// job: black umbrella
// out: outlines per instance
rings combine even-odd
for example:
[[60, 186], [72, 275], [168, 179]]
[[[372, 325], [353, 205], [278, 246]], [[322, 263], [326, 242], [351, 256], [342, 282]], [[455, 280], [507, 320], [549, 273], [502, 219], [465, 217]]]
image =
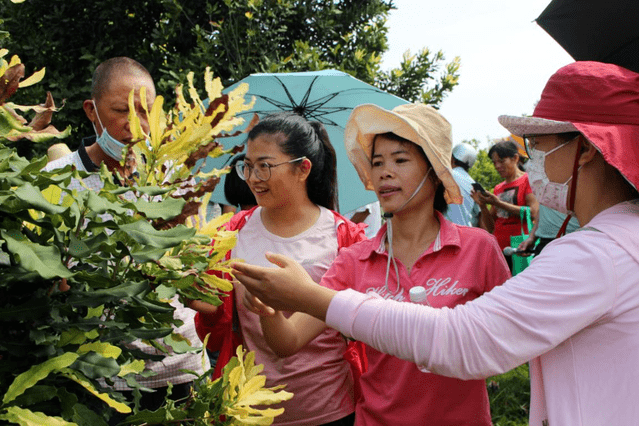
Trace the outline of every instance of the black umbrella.
[[535, 21], [558, 42], [575, 60], [588, 60], [616, 64], [639, 73], [639, 0], [553, 0]]

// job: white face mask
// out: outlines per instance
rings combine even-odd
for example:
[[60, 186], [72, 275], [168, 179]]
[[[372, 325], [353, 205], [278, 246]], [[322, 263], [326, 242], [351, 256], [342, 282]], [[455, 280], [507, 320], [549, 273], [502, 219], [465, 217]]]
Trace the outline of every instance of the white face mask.
[[550, 154], [569, 144], [565, 143], [547, 152], [534, 149], [530, 149], [530, 160], [526, 169], [531, 187], [535, 196], [540, 204], [565, 214], [571, 213], [567, 206], [570, 183], [572, 176], [563, 184], [550, 181], [545, 171], [545, 158]]
[[[111, 136], [100, 120], [97, 110], [97, 107], [94, 100], [93, 102], [96, 113], [96, 116], [103, 130], [101, 135], [97, 136], [96, 143], [97, 143], [105, 154], [117, 161], [121, 161], [123, 157], [122, 151], [127, 145], [122, 143]], [[97, 130], [94, 125], [94, 130], [97, 134]]]

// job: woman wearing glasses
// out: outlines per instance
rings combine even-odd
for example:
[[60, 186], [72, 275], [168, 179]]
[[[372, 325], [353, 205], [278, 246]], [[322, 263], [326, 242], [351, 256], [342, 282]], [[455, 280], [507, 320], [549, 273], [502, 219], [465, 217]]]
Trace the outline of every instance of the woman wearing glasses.
[[[308, 121], [295, 113], [280, 113], [266, 116], [249, 132], [245, 159], [236, 164], [237, 174], [247, 182], [259, 206], [236, 214], [227, 225], [228, 230], [238, 230], [237, 243], [231, 254], [235, 258], [266, 266], [265, 251], [284, 253], [301, 263], [305, 270], [318, 281], [328, 269], [337, 255], [339, 248], [365, 239], [363, 227], [354, 224], [333, 211], [337, 206], [336, 156], [322, 123]], [[340, 333], [327, 329], [295, 356], [282, 359], [269, 348], [263, 337], [259, 317], [249, 312], [242, 304], [245, 290], [241, 284], [236, 284], [234, 294], [212, 315], [199, 315], [195, 323], [201, 335], [213, 333], [209, 341], [223, 342], [220, 348], [208, 348], [220, 350], [220, 357], [215, 370], [219, 373], [240, 340], [247, 349], [256, 352], [256, 364], [265, 364], [263, 373], [267, 378], [267, 387], [286, 384], [286, 390], [295, 394], [292, 399], [283, 403], [284, 413], [275, 419], [275, 424], [290, 425], [352, 425], [354, 416], [353, 382], [348, 363], [342, 358], [347, 347]], [[232, 334], [234, 315], [237, 319], [235, 327], [240, 332], [241, 340]]]

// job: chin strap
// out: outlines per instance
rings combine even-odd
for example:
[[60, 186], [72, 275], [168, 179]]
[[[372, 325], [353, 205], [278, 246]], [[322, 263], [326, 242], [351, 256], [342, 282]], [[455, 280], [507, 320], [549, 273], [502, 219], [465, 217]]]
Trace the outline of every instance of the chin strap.
[[568, 208], [568, 213], [555, 238], [559, 238], [565, 234], [568, 224], [574, 214], [574, 208], [576, 196], [578, 174], [579, 170], [579, 164], [580, 152], [583, 145], [582, 137], [581, 135], [578, 139], [577, 151], [576, 154], [573, 167], [573, 171], [571, 183], [569, 203]]
[[[388, 258], [385, 279], [385, 283], [384, 287], [389, 294], [394, 294], [400, 291], [400, 283], [399, 270], [393, 254], [393, 243], [392, 220], [391, 220], [394, 214], [402, 210], [417, 194], [420, 191], [433, 168], [431, 167], [413, 193], [406, 202], [405, 202], [397, 209], [393, 212], [385, 212], [382, 216], [386, 219], [387, 227], [386, 239], [388, 243]], [[391, 260], [393, 263], [397, 280], [397, 286], [395, 292], [390, 291], [388, 284]]]

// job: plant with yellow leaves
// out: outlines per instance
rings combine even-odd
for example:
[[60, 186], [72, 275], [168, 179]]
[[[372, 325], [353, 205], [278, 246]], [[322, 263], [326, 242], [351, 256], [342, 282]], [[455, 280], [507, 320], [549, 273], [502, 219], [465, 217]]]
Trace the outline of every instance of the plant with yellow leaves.
[[[204, 212], [208, 195], [220, 172], [199, 178], [198, 162], [206, 157], [226, 154], [216, 140], [237, 125], [236, 113], [248, 107], [243, 98], [246, 88], [223, 95], [219, 83], [207, 73], [205, 82], [210, 103], [206, 108], [189, 79], [190, 105], [181, 97], [173, 110], [163, 113], [161, 97], [148, 112], [152, 123], [149, 135], [138, 130], [139, 143], [127, 151], [126, 164], [134, 173], [124, 186], [115, 183], [112, 174], [104, 167], [98, 172], [104, 187], [98, 191], [68, 189], [71, 179], [83, 180], [90, 176], [71, 167], [44, 173], [45, 157], [30, 161], [16, 155], [15, 150], [0, 146], [0, 216], [4, 217], [0, 229], [0, 343], [0, 423], [28, 425], [102, 426], [114, 411], [131, 415], [125, 422], [129, 424], [181, 424], [185, 425], [268, 424], [281, 410], [256, 410], [252, 404], [268, 405], [289, 398], [290, 394], [262, 388], [265, 382], [251, 356], [238, 353], [242, 359], [231, 364], [220, 381], [210, 381], [210, 371], [195, 379], [195, 390], [181, 406], [169, 400], [159, 412], [138, 411], [107, 383], [122, 379], [133, 389], [142, 388], [135, 378], [154, 373], [145, 368], [145, 360], [193, 351], [192, 343], [174, 331], [181, 321], [175, 319], [169, 301], [177, 295], [218, 305], [220, 291], [231, 289], [231, 284], [208, 271], [231, 272], [225, 256], [235, 243], [235, 234], [222, 229], [228, 215], [206, 222]], [[4, 66], [3, 101], [20, 86], [20, 78], [9, 77], [21, 68], [17, 59]], [[159, 351], [155, 354], [142, 353], [126, 343], [141, 339]], [[0, 139], [5, 141], [14, 134], [15, 126], [0, 126]], [[62, 278], [71, 288], [63, 292], [57, 290]]]
[[[25, 67], [17, 55], [13, 55], [8, 63], [5, 59], [9, 50], [0, 48], [0, 140], [14, 142], [23, 139], [39, 142], [47, 141], [53, 138], [66, 138], [70, 133], [70, 127], [61, 132], [50, 124], [52, 115], [56, 110], [51, 93], [47, 92], [47, 98], [44, 104], [40, 105], [22, 106], [7, 101], [18, 89], [30, 86], [41, 81], [46, 73], [44, 68], [36, 72], [26, 79], [22, 80], [25, 74]], [[33, 110], [36, 114], [28, 124], [26, 119], [15, 111], [27, 112]]]

